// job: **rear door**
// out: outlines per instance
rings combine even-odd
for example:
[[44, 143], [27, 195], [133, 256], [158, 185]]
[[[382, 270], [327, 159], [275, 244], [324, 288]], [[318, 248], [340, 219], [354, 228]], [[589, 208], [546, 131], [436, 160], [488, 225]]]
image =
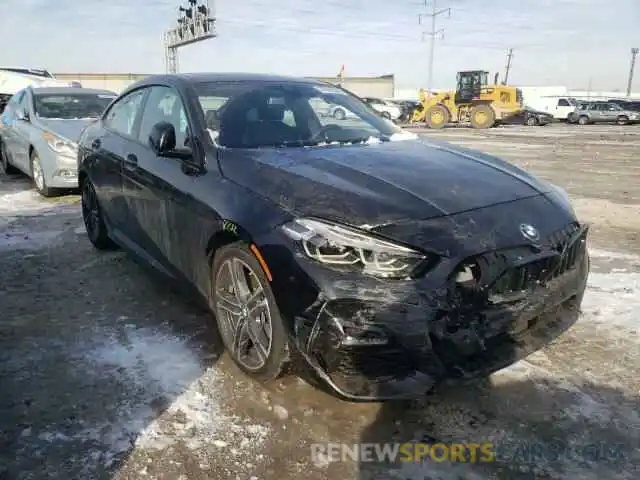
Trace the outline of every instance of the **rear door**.
[[14, 152], [14, 161], [16, 166], [31, 175], [31, 168], [29, 151], [31, 144], [31, 135], [35, 133], [39, 135], [43, 132], [35, 127], [33, 124], [34, 119], [32, 90], [29, 87], [25, 92], [18, 105], [17, 109], [25, 119], [17, 120], [14, 124], [15, 143], [13, 148]]
[[24, 172], [30, 174], [28, 155], [28, 143], [24, 137], [25, 133], [24, 131], [26, 120], [19, 119], [25, 110], [27, 94], [27, 89], [15, 94], [7, 105], [2, 116], [2, 134], [5, 145], [6, 152], [10, 158], [10, 163]]
[[3, 143], [4, 153], [9, 156], [10, 163], [18, 167], [15, 160], [16, 138], [14, 129], [17, 121], [17, 112], [21, 101], [25, 94], [25, 90], [22, 90], [11, 97], [0, 117], [0, 135]]
[[112, 227], [116, 230], [115, 234], [124, 242], [131, 241], [132, 230], [129, 224], [129, 215], [123, 194], [123, 164], [125, 155], [137, 141], [137, 133], [144, 100], [148, 92], [148, 88], [142, 88], [134, 91], [116, 101], [106, 113], [102, 122], [102, 128], [89, 129], [87, 141], [91, 149], [91, 154], [95, 159], [93, 166], [94, 175], [91, 179], [99, 196], [102, 208]]

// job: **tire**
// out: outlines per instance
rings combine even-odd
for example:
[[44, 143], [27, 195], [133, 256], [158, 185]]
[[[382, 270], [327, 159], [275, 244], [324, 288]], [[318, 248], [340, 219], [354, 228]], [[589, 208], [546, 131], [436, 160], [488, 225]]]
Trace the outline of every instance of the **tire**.
[[531, 116], [527, 119], [526, 124], [529, 126], [537, 126], [539, 123], [538, 119], [534, 116]]
[[450, 114], [447, 108], [443, 105], [434, 105], [427, 110], [425, 117], [425, 122], [429, 128], [436, 129], [440, 129], [445, 127], [450, 121]]
[[10, 164], [9, 165], [8, 156], [4, 143], [0, 139], [0, 175], [3, 174], [8, 175], [20, 173], [19, 169]]
[[89, 239], [95, 248], [99, 250], [112, 250], [118, 248], [114, 241], [109, 237], [97, 196], [93, 185], [90, 180], [86, 179], [81, 183], [81, 196], [82, 214], [84, 223]]
[[336, 109], [335, 109], [332, 115], [334, 119], [339, 120], [345, 120], [346, 118], [346, 113], [342, 108], [338, 108]]
[[[223, 247], [216, 252], [212, 264], [212, 289], [210, 303], [225, 347], [235, 364], [248, 376], [262, 383], [274, 380], [280, 376], [289, 358], [289, 347], [284, 325], [281, 317], [269, 282], [260, 264], [245, 243], [237, 242]], [[258, 309], [262, 326], [257, 333], [245, 327], [253, 325], [255, 329], [257, 319], [250, 316], [251, 306], [246, 303], [247, 291], [249, 297], [258, 296], [254, 308]], [[230, 276], [232, 271], [243, 273], [237, 277], [244, 279], [237, 290], [230, 283]], [[240, 321], [245, 325], [237, 338], [247, 343], [235, 346], [233, 330], [237, 329]], [[247, 351], [251, 351], [253, 359], [248, 358]], [[270, 324], [270, 340], [266, 327]]]
[[578, 124], [581, 125], [586, 125], [590, 123], [589, 120], [590, 119], [586, 116], [580, 116], [578, 119]]
[[30, 164], [31, 176], [34, 182], [35, 187], [39, 194], [45, 197], [52, 197], [58, 194], [59, 190], [54, 188], [51, 188], [46, 185], [46, 181], [40, 160], [37, 153], [34, 149], [30, 156]]
[[494, 110], [490, 106], [486, 105], [477, 105], [471, 109], [470, 116], [470, 120], [471, 126], [475, 129], [485, 129], [490, 128], [494, 125], [496, 120], [496, 116]]
[[617, 118], [617, 125], [625, 125], [629, 124], [629, 118], [626, 116], [622, 115]]

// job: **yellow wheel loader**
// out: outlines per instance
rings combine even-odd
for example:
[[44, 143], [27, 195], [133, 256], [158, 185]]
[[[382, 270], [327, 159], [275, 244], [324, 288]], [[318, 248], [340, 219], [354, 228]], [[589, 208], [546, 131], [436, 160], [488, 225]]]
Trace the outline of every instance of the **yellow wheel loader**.
[[424, 90], [420, 89], [420, 106], [414, 111], [410, 123], [425, 123], [430, 128], [442, 128], [451, 123], [470, 123], [473, 128], [482, 129], [493, 127], [508, 118], [521, 112], [524, 108], [521, 90], [514, 87], [496, 84], [488, 85], [488, 72], [482, 71], [462, 71], [457, 73], [457, 87], [455, 91], [446, 91], [433, 94], [429, 96]]

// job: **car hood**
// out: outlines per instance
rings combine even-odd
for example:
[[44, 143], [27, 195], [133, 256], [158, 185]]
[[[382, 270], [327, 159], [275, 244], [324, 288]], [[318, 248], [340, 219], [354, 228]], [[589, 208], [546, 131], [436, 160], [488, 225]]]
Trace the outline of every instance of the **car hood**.
[[539, 181], [515, 166], [491, 156], [444, 143], [414, 140], [363, 145], [281, 149], [227, 153], [220, 158], [223, 175], [277, 204], [294, 215], [323, 217], [354, 225], [371, 226], [413, 219], [427, 219], [471, 210], [539, 195], [550, 190], [548, 184]]
[[94, 122], [97, 119], [45, 119], [39, 118], [38, 121], [43, 127], [59, 136], [71, 141], [77, 142], [83, 129], [88, 125]]

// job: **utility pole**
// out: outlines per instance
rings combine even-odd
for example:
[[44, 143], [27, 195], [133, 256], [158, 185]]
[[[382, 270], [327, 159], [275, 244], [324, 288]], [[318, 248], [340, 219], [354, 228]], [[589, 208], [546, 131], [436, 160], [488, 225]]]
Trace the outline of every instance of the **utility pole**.
[[178, 8], [179, 13], [176, 22], [164, 35], [165, 58], [166, 68], [168, 73], [177, 73], [179, 69], [178, 58], [178, 48], [215, 37], [216, 33], [214, 29], [215, 17], [213, 12], [209, 5], [209, 0], [187, 0], [187, 7], [181, 6]]
[[438, 10], [436, 0], [425, 0], [424, 4], [426, 9], [429, 7], [429, 3], [431, 3], [430, 13], [420, 14], [418, 18], [420, 25], [424, 24], [424, 18], [430, 18], [430, 31], [422, 33], [423, 39], [426, 36], [430, 37], [430, 46], [428, 64], [427, 96], [431, 96], [433, 75], [433, 69], [436, 37], [440, 35], [442, 39], [444, 31], [443, 29], [436, 29], [436, 23], [437, 17], [446, 12], [450, 18], [451, 14], [451, 8], [445, 8]]
[[636, 60], [636, 56], [637, 56], [639, 52], [639, 48], [635, 47], [637, 48], [631, 48], [631, 58], [629, 75], [628, 80], [628, 84], [626, 94], [627, 98], [631, 96], [631, 92], [634, 73]]
[[511, 64], [513, 55], [513, 48], [509, 48], [507, 52], [507, 61], [505, 69], [505, 73], [504, 77], [503, 84], [506, 85], [508, 84], [508, 80], [509, 74], [511, 68]]

